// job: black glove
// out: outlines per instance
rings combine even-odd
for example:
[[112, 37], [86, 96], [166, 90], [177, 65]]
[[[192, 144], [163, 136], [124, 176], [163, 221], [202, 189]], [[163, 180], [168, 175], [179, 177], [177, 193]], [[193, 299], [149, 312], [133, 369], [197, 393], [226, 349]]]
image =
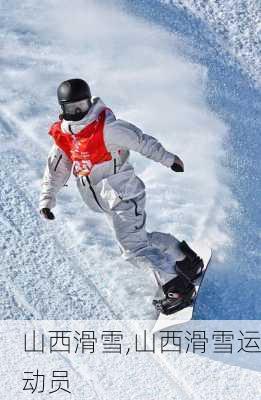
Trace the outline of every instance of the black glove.
[[174, 163], [172, 164], [171, 169], [176, 172], [184, 172], [184, 165], [182, 160], [176, 155], [175, 156]]
[[54, 220], [55, 218], [54, 214], [53, 214], [49, 208], [44, 208], [40, 210], [40, 214], [46, 219], [50, 220]]

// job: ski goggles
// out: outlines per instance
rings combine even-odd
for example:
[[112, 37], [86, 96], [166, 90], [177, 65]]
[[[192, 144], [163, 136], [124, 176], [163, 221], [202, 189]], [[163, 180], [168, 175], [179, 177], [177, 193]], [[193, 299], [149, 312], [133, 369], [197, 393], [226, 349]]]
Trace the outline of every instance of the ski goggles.
[[62, 106], [64, 113], [67, 114], [73, 115], [79, 113], [86, 113], [89, 109], [91, 105], [90, 99], [84, 99], [82, 100], [70, 103], [63, 103]]

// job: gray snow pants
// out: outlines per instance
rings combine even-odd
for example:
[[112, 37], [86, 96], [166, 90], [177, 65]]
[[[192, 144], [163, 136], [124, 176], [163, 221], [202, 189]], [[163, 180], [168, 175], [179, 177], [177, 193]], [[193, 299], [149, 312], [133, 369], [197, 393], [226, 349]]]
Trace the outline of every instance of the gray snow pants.
[[[94, 195], [89, 188], [88, 184], [82, 178], [78, 178], [77, 183], [80, 193], [85, 203], [93, 210], [97, 212], [102, 212], [106, 217], [118, 243], [123, 257], [127, 260], [139, 267], [145, 268], [149, 268], [153, 271], [158, 273], [163, 283], [171, 279], [176, 275], [174, 267], [176, 261], [185, 258], [183, 254], [178, 248], [178, 241], [173, 235], [159, 232], [148, 233], [146, 229], [145, 199], [146, 195], [144, 191], [137, 197], [127, 200], [121, 200], [117, 205], [112, 208], [108, 207], [108, 202], [105, 202], [97, 190]], [[100, 207], [97, 207], [97, 203], [97, 199]]]
[[176, 275], [174, 270], [175, 262], [179, 259], [185, 258], [183, 254], [178, 248], [178, 240], [170, 234], [158, 232], [147, 233], [146, 228], [145, 197], [145, 192], [134, 199], [126, 200], [121, 202], [109, 212], [104, 213], [114, 233], [121, 250], [123, 258], [139, 266], [146, 267], [158, 272], [161, 278], [165, 282], [172, 278]]

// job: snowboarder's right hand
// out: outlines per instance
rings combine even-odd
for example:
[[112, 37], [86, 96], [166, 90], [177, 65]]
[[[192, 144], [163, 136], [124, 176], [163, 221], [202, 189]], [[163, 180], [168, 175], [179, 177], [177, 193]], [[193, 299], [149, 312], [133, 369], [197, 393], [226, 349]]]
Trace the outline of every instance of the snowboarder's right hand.
[[49, 208], [44, 208], [40, 210], [40, 214], [46, 219], [50, 220], [54, 220], [55, 218], [54, 214], [53, 214]]
[[172, 164], [171, 169], [176, 172], [184, 172], [184, 165], [182, 160], [176, 155], [175, 156], [174, 163]]

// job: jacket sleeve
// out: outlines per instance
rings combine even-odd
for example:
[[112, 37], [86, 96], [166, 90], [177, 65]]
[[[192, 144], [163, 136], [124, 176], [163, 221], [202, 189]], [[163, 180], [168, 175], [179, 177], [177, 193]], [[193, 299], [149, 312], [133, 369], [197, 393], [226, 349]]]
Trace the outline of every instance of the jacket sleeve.
[[61, 188], [62, 188], [69, 178], [71, 173], [72, 166], [72, 162], [68, 158], [65, 153], [61, 150], [55, 145], [53, 145], [49, 153], [45, 170], [41, 186], [41, 191], [40, 195], [39, 208], [51, 208], [55, 207], [56, 201], [56, 195]]
[[113, 122], [106, 125], [104, 130], [105, 136], [105, 141], [107, 148], [111, 151], [116, 147], [135, 151], [150, 159], [151, 159], [164, 165], [167, 167], [171, 167], [174, 162], [175, 155], [167, 151], [161, 144], [157, 139], [149, 135], [145, 134], [137, 127], [129, 122], [118, 119]]

